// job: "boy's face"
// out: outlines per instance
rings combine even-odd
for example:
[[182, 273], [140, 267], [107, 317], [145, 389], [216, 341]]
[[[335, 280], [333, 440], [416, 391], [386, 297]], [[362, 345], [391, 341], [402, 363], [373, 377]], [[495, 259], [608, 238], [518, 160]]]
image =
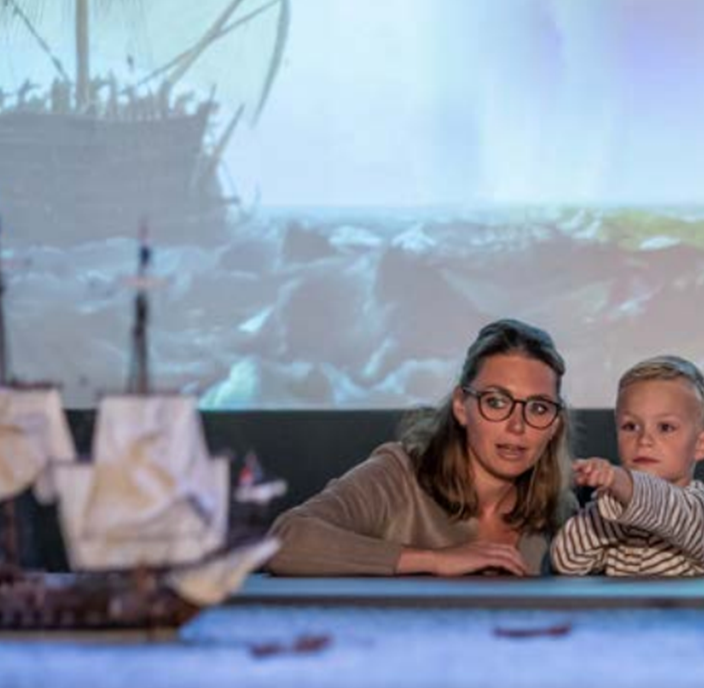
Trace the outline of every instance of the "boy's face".
[[616, 411], [616, 420], [620, 462], [629, 469], [637, 470], [657, 476], [683, 488], [691, 481], [696, 461], [704, 459], [704, 426], [702, 416], [702, 402], [691, 383], [684, 379], [639, 381], [628, 385], [618, 396]]

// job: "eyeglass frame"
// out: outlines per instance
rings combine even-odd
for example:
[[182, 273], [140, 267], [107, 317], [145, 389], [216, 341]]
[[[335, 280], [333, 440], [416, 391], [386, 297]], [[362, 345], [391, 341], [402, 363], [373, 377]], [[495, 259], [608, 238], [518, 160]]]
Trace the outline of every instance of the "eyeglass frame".
[[[464, 385], [460, 387], [463, 392], [477, 401], [477, 406], [481, 416], [486, 420], [490, 422], [502, 422], [511, 417], [517, 404], [521, 404], [521, 416], [524, 422], [533, 429], [540, 430], [545, 430], [551, 427], [559, 417], [564, 406], [561, 402], [541, 397], [529, 397], [525, 399], [518, 399], [512, 396], [509, 392], [502, 389], [488, 389], [480, 391], [468, 385]], [[526, 413], [527, 404], [531, 402], [541, 402], [555, 408], [554, 416], [548, 424], [544, 426], [537, 426], [532, 422], [528, 420]], [[490, 394], [499, 395], [507, 398], [511, 403], [506, 414], [503, 418], [489, 418], [484, 411], [481, 399]]]

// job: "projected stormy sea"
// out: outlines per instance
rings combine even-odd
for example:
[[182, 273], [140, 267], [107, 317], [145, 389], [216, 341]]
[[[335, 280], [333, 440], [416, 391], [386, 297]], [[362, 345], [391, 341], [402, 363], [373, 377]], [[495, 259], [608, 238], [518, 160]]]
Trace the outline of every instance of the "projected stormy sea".
[[[704, 333], [698, 311], [704, 289], [704, 215], [699, 208], [532, 208], [519, 206], [465, 210], [261, 210], [231, 226], [228, 239], [212, 245], [174, 244], [153, 237], [155, 286], [151, 293], [151, 353], [157, 386], [199, 394], [204, 409], [396, 407], [436, 401], [454, 380], [467, 343], [484, 323], [499, 317], [519, 317], [550, 329], [570, 363], [570, 401], [579, 406], [609, 406], [616, 376], [637, 359], [671, 350], [703, 363]], [[100, 392], [121, 389], [127, 370], [132, 291], [127, 282], [135, 264], [137, 240], [130, 237], [79, 243], [70, 247], [31, 246], [8, 251], [8, 316], [12, 368], [18, 376], [60, 381], [68, 407], [93, 407]]]

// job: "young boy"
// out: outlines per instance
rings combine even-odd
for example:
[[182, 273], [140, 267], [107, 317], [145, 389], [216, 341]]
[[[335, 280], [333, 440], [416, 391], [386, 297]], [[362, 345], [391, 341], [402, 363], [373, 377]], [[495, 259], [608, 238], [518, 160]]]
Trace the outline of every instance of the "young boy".
[[704, 483], [693, 480], [695, 464], [704, 458], [704, 376], [693, 363], [675, 356], [658, 356], [637, 364], [626, 372], [619, 381], [616, 418], [620, 466], [614, 466], [604, 459], [594, 458], [576, 461], [574, 467], [576, 484], [596, 488], [596, 499], [568, 521], [553, 541], [551, 551], [553, 567], [560, 573], [572, 575], [595, 573], [617, 576], [691, 576], [704, 574]]

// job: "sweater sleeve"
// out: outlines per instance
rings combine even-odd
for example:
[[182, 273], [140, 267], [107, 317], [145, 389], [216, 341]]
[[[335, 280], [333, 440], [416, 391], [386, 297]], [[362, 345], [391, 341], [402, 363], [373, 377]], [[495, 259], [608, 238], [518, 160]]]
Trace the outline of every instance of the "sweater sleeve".
[[633, 496], [626, 507], [606, 493], [599, 500], [599, 508], [601, 515], [605, 518], [623, 525], [636, 527], [656, 535], [681, 550], [684, 555], [704, 566], [704, 485], [697, 481], [685, 488], [673, 485], [664, 480], [640, 471], [632, 471], [633, 487]]
[[606, 566], [606, 559], [609, 548], [617, 544], [623, 537], [622, 529], [618, 525], [611, 523], [600, 515], [597, 503], [592, 501], [580, 512], [569, 519], [551, 542], [551, 558], [554, 569], [560, 573], [568, 575], [583, 575], [602, 572]]
[[338, 479], [331, 481], [323, 491], [303, 504], [282, 514], [272, 526], [272, 533], [281, 540], [281, 548], [269, 563], [268, 568], [272, 573], [281, 575], [393, 575], [402, 550], [402, 544], [388, 541], [385, 537], [391, 520], [401, 514], [407, 506], [407, 484], [410, 474], [392, 450], [384, 450], [390, 445], [383, 445], [368, 459]]

